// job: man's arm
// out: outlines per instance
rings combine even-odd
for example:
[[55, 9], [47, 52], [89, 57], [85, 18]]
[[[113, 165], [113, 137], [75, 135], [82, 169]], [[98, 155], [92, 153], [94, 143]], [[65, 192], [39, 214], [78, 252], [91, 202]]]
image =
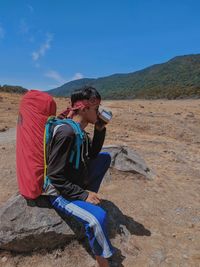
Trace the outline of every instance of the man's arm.
[[79, 186], [73, 183], [66, 178], [67, 169], [66, 168], [66, 162], [69, 161], [70, 151], [72, 147], [75, 136], [73, 129], [68, 125], [63, 125], [59, 127], [54, 137], [49, 153], [48, 162], [47, 175], [50, 180], [52, 185], [59, 191], [62, 196], [67, 198], [74, 199], [86, 200], [88, 196], [88, 192], [84, 190]]
[[89, 150], [89, 157], [91, 158], [95, 158], [101, 150], [105, 139], [106, 132], [106, 128], [104, 126], [104, 128], [100, 130], [95, 127], [94, 132], [93, 141], [92, 139], [92, 144]]

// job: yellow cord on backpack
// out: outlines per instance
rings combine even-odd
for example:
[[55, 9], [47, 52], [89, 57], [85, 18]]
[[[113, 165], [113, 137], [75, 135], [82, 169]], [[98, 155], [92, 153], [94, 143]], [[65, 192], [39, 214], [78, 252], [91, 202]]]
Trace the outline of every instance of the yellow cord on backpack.
[[44, 182], [46, 178], [47, 165], [46, 160], [46, 128], [45, 126], [44, 135], [43, 143], [44, 149]]
[[[44, 184], [45, 182], [47, 172], [47, 168], [46, 153], [46, 128], [45, 126], [44, 133], [43, 143], [44, 151]], [[48, 116], [47, 122], [51, 119], [55, 118], [55, 116], [50, 116], [49, 118]]]

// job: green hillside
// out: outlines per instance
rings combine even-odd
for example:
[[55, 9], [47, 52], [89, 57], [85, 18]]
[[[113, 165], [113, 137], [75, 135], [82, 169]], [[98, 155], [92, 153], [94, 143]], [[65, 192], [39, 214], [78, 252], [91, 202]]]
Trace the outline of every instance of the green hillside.
[[91, 85], [98, 89], [104, 99], [120, 99], [143, 98], [149, 99], [165, 98], [172, 99], [190, 97], [200, 97], [200, 54], [194, 55], [178, 56], [162, 64], [157, 64], [136, 72], [125, 74], [115, 74], [110, 76], [94, 79], [82, 79], [69, 82], [59, 87], [47, 92], [56, 96], [69, 96], [72, 91], [85, 85]]
[[28, 90], [20, 86], [6, 85], [1, 86], [0, 84], [0, 92], [16, 93], [23, 94], [27, 92]]

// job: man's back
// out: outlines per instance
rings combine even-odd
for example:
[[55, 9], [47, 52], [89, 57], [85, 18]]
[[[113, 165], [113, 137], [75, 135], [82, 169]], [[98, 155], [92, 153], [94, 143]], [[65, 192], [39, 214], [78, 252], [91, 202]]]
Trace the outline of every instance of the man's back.
[[81, 153], [80, 164], [78, 169], [74, 168], [74, 162], [70, 163], [70, 157], [72, 150], [74, 146], [75, 139], [75, 135], [74, 131], [71, 126], [67, 124], [63, 124], [57, 129], [55, 134], [50, 143], [48, 149], [48, 159], [47, 157], [48, 164], [47, 171], [47, 175], [50, 180], [52, 185], [64, 196], [68, 198], [85, 200], [89, 194], [84, 190], [87, 184], [88, 172], [88, 165], [90, 160], [96, 156], [100, 151], [102, 147], [104, 141], [105, 135], [105, 130], [101, 131], [94, 130], [94, 137], [92, 143], [86, 132], [84, 130], [84, 136], [83, 143], [81, 147]]

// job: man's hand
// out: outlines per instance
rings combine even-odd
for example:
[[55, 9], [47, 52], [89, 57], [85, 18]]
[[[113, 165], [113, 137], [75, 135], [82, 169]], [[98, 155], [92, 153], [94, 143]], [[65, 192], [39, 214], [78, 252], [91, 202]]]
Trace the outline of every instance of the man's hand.
[[90, 191], [88, 191], [89, 193], [88, 198], [87, 196], [86, 202], [88, 202], [94, 204], [99, 204], [101, 199], [100, 198], [98, 194], [94, 192]]
[[98, 118], [97, 122], [95, 124], [95, 129], [98, 129], [96, 130], [101, 131], [105, 128], [106, 124], [105, 122]]

